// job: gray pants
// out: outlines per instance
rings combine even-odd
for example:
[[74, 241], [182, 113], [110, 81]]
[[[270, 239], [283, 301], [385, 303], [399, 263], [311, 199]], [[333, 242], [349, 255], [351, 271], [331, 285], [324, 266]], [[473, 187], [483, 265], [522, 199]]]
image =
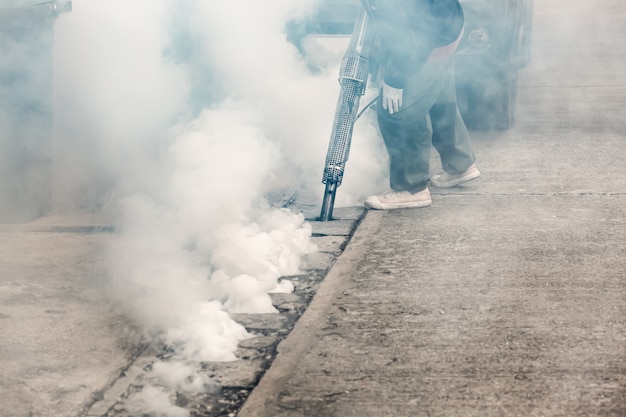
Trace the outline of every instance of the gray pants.
[[426, 189], [428, 183], [431, 151], [431, 142], [440, 155], [443, 169], [448, 173], [453, 174], [464, 172], [475, 160], [468, 132], [457, 106], [454, 73], [454, 62], [452, 58], [439, 63], [428, 63], [407, 80], [403, 92], [403, 104], [400, 111], [391, 115], [382, 108], [382, 99], [378, 99], [377, 110], [379, 126], [390, 157], [390, 185], [393, 191], [409, 191], [413, 193]]

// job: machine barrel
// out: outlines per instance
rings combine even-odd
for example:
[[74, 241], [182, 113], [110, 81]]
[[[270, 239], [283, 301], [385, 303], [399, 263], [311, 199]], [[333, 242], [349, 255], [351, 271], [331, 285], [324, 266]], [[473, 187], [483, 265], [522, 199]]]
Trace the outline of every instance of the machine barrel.
[[321, 222], [331, 220], [337, 186], [341, 185], [346, 164], [348, 160], [355, 121], [358, 113], [360, 100], [366, 90], [369, 71], [368, 57], [371, 34], [368, 33], [368, 15], [362, 7], [357, 17], [350, 43], [343, 58], [339, 78], [341, 88], [335, 112], [330, 140], [327, 153], [322, 181], [326, 185], [320, 218]]

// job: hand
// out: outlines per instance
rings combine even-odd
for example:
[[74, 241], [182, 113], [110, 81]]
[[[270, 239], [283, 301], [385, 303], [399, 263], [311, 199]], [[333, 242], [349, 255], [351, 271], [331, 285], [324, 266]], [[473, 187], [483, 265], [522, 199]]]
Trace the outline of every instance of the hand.
[[385, 110], [388, 110], [389, 114], [393, 114], [398, 112], [402, 105], [403, 89], [398, 89], [390, 86], [383, 82], [382, 95], [382, 105]]

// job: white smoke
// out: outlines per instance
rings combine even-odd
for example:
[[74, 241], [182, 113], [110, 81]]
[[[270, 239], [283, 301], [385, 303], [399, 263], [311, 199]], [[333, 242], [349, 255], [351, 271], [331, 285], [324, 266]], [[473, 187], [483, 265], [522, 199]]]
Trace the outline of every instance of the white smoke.
[[143, 416], [147, 415], [155, 417], [190, 417], [190, 412], [171, 403], [168, 393], [164, 390], [153, 386], [147, 386], [139, 393], [132, 395], [126, 403], [126, 411], [132, 416]]
[[[313, 0], [231, 0], [224, 2], [157, 0], [74, 0], [74, 11], [57, 23], [57, 104], [56, 143], [55, 204], [57, 210], [87, 210], [110, 214], [117, 228], [107, 253], [110, 276], [110, 293], [137, 323], [175, 349], [174, 365], [154, 367], [154, 373], [164, 386], [198, 391], [211, 384], [195, 373], [194, 362], [234, 360], [238, 342], [249, 335], [228, 313], [275, 313], [268, 292], [293, 290], [293, 286], [279, 277], [299, 272], [301, 256], [316, 250], [310, 240], [311, 227], [300, 214], [272, 207], [266, 196], [276, 190], [300, 188], [309, 200], [322, 196], [321, 174], [338, 92], [338, 63], [314, 75], [296, 47], [286, 40], [285, 25], [291, 19], [305, 16], [314, 6]], [[353, 163], [355, 186], [343, 185], [344, 200], [359, 198], [378, 184], [373, 180], [381, 171], [381, 160], [359, 143], [363, 164]], [[151, 388], [130, 399], [133, 407], [167, 409], [166, 394]], [[371, 123], [362, 125], [369, 144], [377, 142]], [[162, 415], [185, 415], [175, 407]]]

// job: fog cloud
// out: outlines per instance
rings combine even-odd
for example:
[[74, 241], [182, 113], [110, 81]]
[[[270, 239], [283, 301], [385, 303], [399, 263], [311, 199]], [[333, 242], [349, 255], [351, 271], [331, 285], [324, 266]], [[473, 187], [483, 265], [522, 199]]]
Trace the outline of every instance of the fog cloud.
[[[302, 201], [322, 198], [321, 174], [338, 90], [338, 62], [315, 74], [285, 33], [286, 22], [310, 12], [315, 2], [295, 0], [209, 2], [156, 0], [133, 2], [76, 0], [73, 13], [59, 19], [57, 26], [56, 78], [57, 84], [55, 144], [55, 179], [55, 210], [105, 213], [117, 228], [106, 254], [109, 276], [108, 293], [147, 334], [157, 335], [176, 352], [169, 363], [155, 366], [153, 373], [163, 386], [199, 391], [211, 385], [194, 371], [196, 361], [234, 360], [238, 341], [251, 335], [231, 318], [229, 313], [275, 313], [268, 292], [293, 290], [293, 285], [280, 277], [299, 272], [301, 256], [316, 249], [310, 240], [311, 228], [301, 214], [275, 207], [267, 197], [278, 190], [299, 190]], [[151, 388], [132, 398], [130, 404], [147, 409], [150, 402], [160, 409], [167, 408], [162, 392]], [[166, 415], [175, 415], [180, 411], [172, 408]]]
[[[300, 202], [320, 203], [323, 190], [321, 177], [339, 86], [337, 81], [339, 60], [328, 59], [313, 72], [310, 61], [286, 38], [286, 22], [306, 16], [317, 6], [313, 0], [234, 0], [219, 3], [190, 0], [73, 0], [73, 12], [57, 17], [52, 48], [52, 31], [46, 34], [55, 77], [45, 82], [44, 75], [52, 76], [51, 68], [35, 68], [30, 86], [15, 97], [16, 81], [1, 83], [5, 105], [0, 112], [0, 144], [5, 155], [16, 126], [22, 133], [39, 126], [39, 135], [48, 142], [38, 160], [47, 164], [40, 177], [46, 201], [52, 198], [52, 212], [67, 215], [91, 213], [116, 227], [106, 252], [107, 293], [147, 335], [156, 336], [176, 351], [170, 362], [154, 365], [153, 375], [163, 387], [196, 391], [210, 388], [211, 382], [195, 372], [197, 361], [234, 360], [238, 342], [251, 335], [229, 316], [233, 313], [275, 313], [268, 293], [292, 291], [294, 286], [280, 277], [300, 272], [301, 257], [316, 250], [310, 239], [311, 228], [302, 215], [273, 205], [279, 193], [298, 191]], [[355, 160], [338, 195], [337, 205], [358, 203], [363, 196], [377, 189], [384, 166], [374, 125], [366, 116], [355, 136]], [[167, 395], [159, 388], [149, 388], [128, 402], [138, 409], [160, 409], [164, 415], [185, 415], [183, 410], [168, 406]], [[24, 123], [15, 105], [44, 94], [40, 84], [49, 86], [48, 107], [41, 111], [46, 124]], [[1, 63], [18, 62], [26, 52], [23, 44], [3, 38]], [[7, 202], [22, 185], [6, 182], [15, 176], [13, 171], [0, 182], [0, 197]], [[16, 169], [8, 161], [2, 160], [3, 169]], [[33, 164], [22, 159], [22, 168]]]

